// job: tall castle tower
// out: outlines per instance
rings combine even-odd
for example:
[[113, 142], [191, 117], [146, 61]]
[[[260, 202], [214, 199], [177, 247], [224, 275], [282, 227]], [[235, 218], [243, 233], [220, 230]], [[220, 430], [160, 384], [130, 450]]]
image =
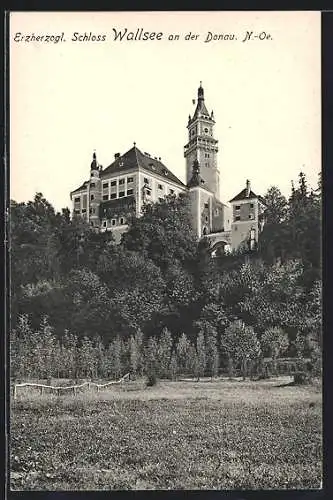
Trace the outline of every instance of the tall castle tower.
[[99, 227], [100, 224], [99, 207], [101, 200], [101, 183], [100, 174], [102, 167], [98, 164], [95, 151], [93, 154], [93, 159], [91, 163], [90, 176], [90, 180], [88, 186], [88, 207], [89, 205], [88, 215], [90, 223], [93, 227]]
[[188, 184], [192, 176], [192, 169], [194, 161], [198, 161], [200, 166], [200, 171], [206, 186], [215, 196], [219, 201], [220, 197], [220, 186], [219, 171], [217, 165], [218, 142], [214, 137], [214, 127], [215, 123], [213, 111], [209, 114], [205, 104], [204, 95], [204, 90], [201, 81], [198, 90], [198, 96], [196, 109], [193, 117], [189, 116], [187, 128], [188, 130], [188, 142], [184, 148], [184, 155], [186, 159], [186, 179]]

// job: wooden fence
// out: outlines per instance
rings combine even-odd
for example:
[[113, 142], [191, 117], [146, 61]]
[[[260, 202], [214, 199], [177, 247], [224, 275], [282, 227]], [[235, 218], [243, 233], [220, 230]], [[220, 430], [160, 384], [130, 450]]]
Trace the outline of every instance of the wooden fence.
[[110, 381], [103, 384], [99, 384], [94, 382], [88, 381], [78, 385], [66, 386], [56, 386], [34, 383], [19, 383], [14, 385], [14, 389], [13, 394], [15, 400], [17, 396], [17, 392], [18, 388], [27, 387], [35, 387], [40, 389], [41, 394], [43, 394], [45, 388], [46, 389], [53, 391], [58, 395], [63, 391], [67, 391], [71, 392], [76, 396], [77, 390], [87, 386], [89, 390], [92, 386], [96, 388], [98, 393], [102, 389], [112, 385], [123, 384], [121, 383], [129, 381], [130, 376], [128, 372], [122, 378], [117, 381]]

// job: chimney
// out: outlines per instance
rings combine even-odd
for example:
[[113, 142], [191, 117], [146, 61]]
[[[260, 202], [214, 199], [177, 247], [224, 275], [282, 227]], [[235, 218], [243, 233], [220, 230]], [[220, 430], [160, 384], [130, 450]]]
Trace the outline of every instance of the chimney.
[[120, 153], [117, 153], [114, 155], [115, 159], [116, 159], [120, 157]]
[[249, 197], [251, 189], [250, 180], [247, 180], [246, 183], [246, 197]]

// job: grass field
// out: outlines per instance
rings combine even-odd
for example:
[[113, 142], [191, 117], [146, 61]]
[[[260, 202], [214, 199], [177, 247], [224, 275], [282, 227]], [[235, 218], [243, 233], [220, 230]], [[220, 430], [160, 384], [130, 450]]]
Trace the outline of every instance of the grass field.
[[24, 490], [205, 489], [296, 489], [320, 488], [321, 479], [321, 388], [315, 386], [307, 387], [286, 386], [291, 378], [280, 378], [267, 381], [207, 381], [159, 382], [156, 387], [146, 388], [130, 383], [126, 389], [115, 387], [99, 393], [92, 392], [60, 397], [30, 393], [20, 395], [11, 407], [11, 490]]

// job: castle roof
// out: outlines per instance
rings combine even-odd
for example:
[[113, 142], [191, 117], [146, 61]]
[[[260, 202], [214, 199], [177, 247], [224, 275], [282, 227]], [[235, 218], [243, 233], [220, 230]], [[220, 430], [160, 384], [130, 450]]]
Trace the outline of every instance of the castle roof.
[[81, 186], [70, 193], [70, 195], [75, 194], [75, 193], [87, 188], [88, 182], [89, 181], [85, 181]]
[[240, 201], [248, 199], [259, 199], [259, 195], [258, 197], [251, 189], [247, 195], [247, 189], [245, 188], [233, 198], [229, 201], [231, 202], [236, 201]]
[[179, 179], [159, 160], [141, 152], [134, 143], [134, 147], [132, 148], [123, 155], [116, 158], [114, 162], [112, 163], [101, 172], [101, 177], [103, 178], [111, 174], [120, 173], [124, 170], [142, 168], [152, 173], [177, 184], [185, 188], [185, 184]]
[[247, 180], [246, 183], [246, 187], [239, 193], [233, 198], [228, 202], [243, 201], [249, 199], [258, 199], [261, 203], [265, 204], [263, 198], [260, 196], [255, 194], [251, 189], [251, 185], [249, 180]]

